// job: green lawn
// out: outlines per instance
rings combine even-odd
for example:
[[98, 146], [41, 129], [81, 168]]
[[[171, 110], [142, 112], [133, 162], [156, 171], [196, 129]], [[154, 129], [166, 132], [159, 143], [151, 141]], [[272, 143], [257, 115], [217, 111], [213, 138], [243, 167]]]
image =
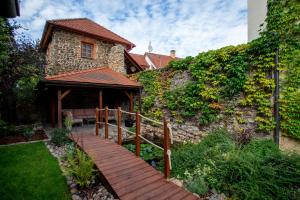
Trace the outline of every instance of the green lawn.
[[37, 143], [16, 145], [4, 147], [0, 147], [0, 199], [4, 200], [11, 199], [37, 200], [38, 199], [44, 200], [49, 199], [50, 200], [70, 199], [70, 195], [66, 181], [61, 173], [57, 160], [53, 158], [43, 142], [39, 142]]

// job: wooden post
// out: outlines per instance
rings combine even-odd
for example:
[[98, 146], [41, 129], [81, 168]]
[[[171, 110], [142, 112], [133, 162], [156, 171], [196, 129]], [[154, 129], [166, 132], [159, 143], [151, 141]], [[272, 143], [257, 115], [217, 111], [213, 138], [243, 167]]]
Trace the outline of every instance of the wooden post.
[[167, 126], [167, 122], [165, 118], [163, 119], [164, 129], [164, 176], [167, 180], [170, 176], [170, 169], [168, 153], [169, 147], [169, 131]]
[[99, 134], [99, 115], [98, 117], [99, 113], [98, 108], [96, 108], [95, 111], [96, 118], [95, 127], [96, 136], [100, 135]]
[[105, 139], [108, 139], [108, 106], [106, 106], [105, 109]]
[[140, 133], [140, 120], [139, 111], [137, 111], [136, 114], [136, 136], [135, 140], [136, 144], [136, 156], [139, 157], [140, 157], [140, 148], [141, 138], [139, 137]]
[[121, 145], [122, 145], [122, 128], [121, 130], [122, 123], [121, 125], [122, 121], [122, 118], [121, 107], [118, 107], [117, 114], [118, 131], [118, 144]]
[[134, 108], [134, 99], [133, 92], [130, 92], [130, 103], [129, 112], [133, 112]]
[[[102, 112], [103, 106], [103, 97], [102, 90], [100, 90], [99, 93], [99, 107], [100, 111], [99, 116], [99, 122], [103, 122]], [[102, 127], [102, 123], [100, 123], [100, 127]]]
[[141, 89], [139, 89], [138, 100], [138, 104], [139, 108], [138, 108], [140, 112], [141, 110]]
[[58, 114], [57, 112], [58, 118], [57, 116], [58, 124], [58, 128], [62, 128], [62, 101], [61, 94], [61, 90], [59, 89], [57, 93], [57, 103], [58, 101], [57, 106], [57, 110]]
[[55, 126], [55, 103], [53, 98], [52, 97], [50, 101], [51, 115], [51, 125], [53, 129]]

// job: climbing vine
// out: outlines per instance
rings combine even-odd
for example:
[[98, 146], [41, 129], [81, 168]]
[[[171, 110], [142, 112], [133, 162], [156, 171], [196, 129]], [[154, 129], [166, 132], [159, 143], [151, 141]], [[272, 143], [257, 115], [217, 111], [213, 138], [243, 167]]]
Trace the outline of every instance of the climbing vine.
[[[268, 14], [266, 20], [266, 29], [261, 32], [261, 37], [247, 44], [236, 46], [228, 46], [217, 50], [213, 50], [199, 54], [195, 57], [190, 57], [170, 62], [168, 67], [165, 70], [141, 72], [138, 76], [139, 81], [143, 84], [145, 94], [143, 98], [143, 111], [159, 118], [162, 114], [160, 111], [165, 108], [170, 111], [171, 115], [179, 120], [183, 120], [187, 118], [197, 118], [200, 125], [205, 125], [217, 120], [220, 112], [222, 111], [226, 114], [228, 110], [232, 111], [235, 108], [226, 108], [226, 103], [234, 98], [239, 99], [238, 105], [241, 107], [248, 107], [256, 111], [255, 121], [257, 125], [257, 131], [262, 132], [270, 132], [274, 127], [272, 95], [275, 87], [273, 77], [275, 49], [280, 48], [280, 68], [281, 78], [280, 82], [281, 96], [281, 104], [282, 130], [287, 134], [296, 138], [300, 138], [300, 22], [300, 4], [298, 0], [268, 0]], [[181, 73], [187, 71], [191, 76], [190, 80], [183, 85], [172, 89], [169, 87], [171, 78], [168, 74]], [[238, 123], [246, 123], [240, 114]]]

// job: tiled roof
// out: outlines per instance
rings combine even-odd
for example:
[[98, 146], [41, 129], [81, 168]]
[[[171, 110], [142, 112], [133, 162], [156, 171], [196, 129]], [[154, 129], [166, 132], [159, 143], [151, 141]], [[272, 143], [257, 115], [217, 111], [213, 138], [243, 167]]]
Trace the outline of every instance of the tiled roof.
[[146, 56], [138, 54], [130, 53], [129, 53], [134, 60], [144, 69], [145, 69], [149, 68], [149, 64], [146, 62], [145, 57]]
[[66, 82], [76, 84], [94, 84], [110, 86], [115, 86], [136, 87], [140, 87], [140, 84], [138, 82], [131, 80], [122, 74], [115, 71], [107, 67], [98, 67], [100, 68], [96, 68], [85, 70], [83, 70], [75, 72], [71, 72], [52, 76], [46, 76], [45, 79], [46, 82], [52, 82], [50, 81], [59, 82]]
[[158, 68], [162, 68], [168, 65], [168, 63], [172, 60], [176, 60], [180, 58], [175, 57], [177, 58], [173, 58], [170, 56], [165, 55], [150, 53], [146, 53], [146, 54], [150, 59], [154, 65]]
[[[48, 20], [46, 24], [45, 29], [49, 28], [48, 27], [47, 25], [51, 25], [63, 28], [76, 32], [89, 34], [102, 39], [126, 45], [128, 49], [135, 47], [135, 45], [129, 41], [109, 30], [89, 19], [85, 18], [77, 18], [73, 19], [64, 19], [52, 20]], [[44, 34], [43, 33], [42, 41], [48, 38], [44, 38], [44, 37], [48, 37], [46, 33], [45, 32], [48, 30], [44, 30]]]

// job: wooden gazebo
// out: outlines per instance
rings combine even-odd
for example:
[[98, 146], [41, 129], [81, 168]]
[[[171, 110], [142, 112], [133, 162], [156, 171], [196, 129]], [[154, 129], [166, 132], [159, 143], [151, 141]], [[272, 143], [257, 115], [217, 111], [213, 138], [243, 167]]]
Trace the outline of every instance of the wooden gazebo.
[[[138, 102], [139, 108], [140, 110], [141, 99], [140, 101], [141, 86], [138, 82], [131, 80], [124, 75], [113, 70], [107, 67], [96, 68], [66, 73], [53, 76], [46, 76], [40, 83], [40, 90], [42, 91], [44, 99], [44, 104], [49, 112], [52, 126], [54, 128], [56, 120], [59, 128], [62, 128], [62, 111], [64, 107], [71, 110], [72, 106], [77, 107], [94, 109], [97, 107], [101, 109], [105, 106], [112, 107], [121, 107], [121, 104], [125, 101], [128, 103], [129, 111], [133, 113], [135, 98]], [[102, 119], [101, 113], [100, 111], [100, 119]]]

